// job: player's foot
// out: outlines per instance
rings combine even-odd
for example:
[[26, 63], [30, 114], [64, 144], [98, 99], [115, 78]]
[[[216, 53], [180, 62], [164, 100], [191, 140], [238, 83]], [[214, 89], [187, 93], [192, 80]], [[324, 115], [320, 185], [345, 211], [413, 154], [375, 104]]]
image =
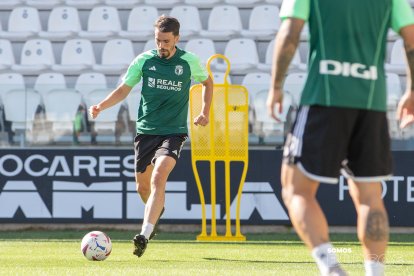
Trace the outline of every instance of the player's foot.
[[326, 275], [331, 276], [346, 276], [348, 275], [338, 264], [337, 266], [330, 268], [328, 274]]
[[134, 249], [133, 254], [139, 257], [141, 257], [144, 253], [147, 246], [148, 240], [146, 239], [144, 235], [136, 235], [133, 240], [134, 244]]
[[165, 207], [163, 207], [163, 208], [158, 219], [157, 220], [154, 226], [154, 228], [151, 234], [150, 235], [149, 240], [152, 240], [157, 234], [158, 230], [158, 226], [160, 219], [163, 214], [165, 210]]

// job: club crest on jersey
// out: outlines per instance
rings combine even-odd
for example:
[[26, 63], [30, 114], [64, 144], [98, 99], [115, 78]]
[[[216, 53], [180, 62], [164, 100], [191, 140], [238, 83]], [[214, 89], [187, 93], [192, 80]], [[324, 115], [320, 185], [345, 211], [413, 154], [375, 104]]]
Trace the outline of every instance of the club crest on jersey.
[[182, 75], [183, 73], [183, 66], [179, 65], [178, 64], [175, 68], [175, 74], [178, 75]]

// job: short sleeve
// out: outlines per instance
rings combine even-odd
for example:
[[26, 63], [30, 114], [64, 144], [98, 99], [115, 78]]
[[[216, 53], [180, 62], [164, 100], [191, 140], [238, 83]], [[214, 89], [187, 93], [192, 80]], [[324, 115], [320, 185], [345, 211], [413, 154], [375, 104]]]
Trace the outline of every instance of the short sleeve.
[[400, 29], [404, 27], [409, 25], [414, 24], [414, 16], [413, 11], [407, 0], [393, 0], [392, 9], [391, 28], [397, 33], [399, 33]]
[[292, 17], [295, 18], [301, 19], [305, 21], [308, 21], [310, 12], [310, 0], [284, 0], [281, 7], [280, 14], [280, 18], [283, 19]]
[[126, 73], [123, 78], [123, 83], [131, 87], [134, 87], [141, 80], [142, 76], [142, 69], [144, 64], [146, 60], [152, 57], [150, 52], [146, 52], [137, 56], [131, 63], [128, 68]]
[[190, 67], [191, 73], [191, 77], [197, 82], [204, 82], [208, 77], [208, 73], [205, 67], [205, 66], [202, 65], [200, 60], [198, 56], [192, 53], [188, 52], [186, 52], [182, 57], [182, 59], [186, 60]]

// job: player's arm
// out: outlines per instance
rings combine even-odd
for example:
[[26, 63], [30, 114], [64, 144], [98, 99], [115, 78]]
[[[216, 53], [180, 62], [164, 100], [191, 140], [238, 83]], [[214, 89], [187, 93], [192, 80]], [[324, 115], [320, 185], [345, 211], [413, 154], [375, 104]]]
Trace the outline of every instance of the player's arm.
[[293, 58], [299, 43], [300, 38], [300, 34], [305, 23], [304, 19], [300, 19], [291, 17], [283, 20], [281, 27], [275, 39], [272, 66], [273, 64], [272, 71], [271, 86], [268, 93], [267, 104], [268, 114], [277, 121], [279, 121], [274, 111], [275, 105], [279, 112], [282, 112], [282, 105], [283, 95], [282, 86], [291, 61]]
[[206, 80], [202, 82], [202, 106], [200, 114], [194, 119], [194, 124], [204, 126], [208, 124], [209, 122], [209, 116], [212, 99], [213, 93], [213, 82], [210, 76], [208, 76]]
[[92, 118], [94, 119], [98, 116], [100, 112], [108, 108], [109, 108], [125, 99], [131, 91], [132, 87], [129, 86], [123, 83], [120, 85], [114, 90], [103, 100], [99, 103], [95, 105], [93, 105], [89, 108], [89, 112]]

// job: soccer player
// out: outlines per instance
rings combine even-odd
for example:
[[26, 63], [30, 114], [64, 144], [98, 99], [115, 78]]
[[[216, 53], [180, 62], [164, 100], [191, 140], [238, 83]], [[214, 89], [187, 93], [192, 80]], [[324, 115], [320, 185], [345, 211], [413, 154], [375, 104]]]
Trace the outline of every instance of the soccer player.
[[393, 173], [386, 113], [386, 88], [384, 64], [388, 28], [392, 27], [404, 40], [408, 64], [406, 92], [400, 101], [397, 114], [403, 128], [414, 121], [414, 86], [412, 82], [414, 71], [414, 16], [407, 0], [284, 0], [280, 14], [283, 22], [275, 42], [271, 85], [267, 102], [268, 113], [277, 120], [276, 110], [282, 110], [283, 82], [290, 62], [297, 48], [302, 28], [308, 21], [310, 34], [310, 49], [308, 67], [308, 77], [302, 93], [298, 114], [285, 143], [281, 173], [282, 196], [295, 230], [310, 250], [322, 275], [345, 275], [337, 260], [329, 238], [327, 221], [315, 197], [320, 183], [337, 183], [340, 171], [347, 178], [351, 196], [357, 212], [357, 233], [363, 249], [366, 275], [384, 275], [384, 260], [389, 234], [388, 218], [381, 196], [381, 181], [387, 179]]
[[135, 166], [137, 191], [145, 204], [145, 213], [141, 233], [134, 237], [134, 254], [141, 258], [146, 248], [148, 241], [155, 235], [154, 229], [164, 209], [166, 182], [178, 159], [184, 143], [188, 137], [187, 121], [189, 94], [191, 79], [202, 83], [202, 111], [193, 121], [194, 125], [206, 126], [209, 122], [209, 112], [212, 98], [213, 86], [212, 80], [196, 55], [181, 49], [176, 46], [179, 40], [179, 31], [180, 25], [177, 19], [163, 15], [155, 21], [155, 35], [156, 49], [145, 52], [137, 56], [130, 65], [123, 79], [123, 83], [98, 104], [90, 107], [91, 118], [96, 118], [100, 112], [122, 101], [142, 78], [143, 83], [136, 127], [137, 134], [134, 142], [136, 159]]

